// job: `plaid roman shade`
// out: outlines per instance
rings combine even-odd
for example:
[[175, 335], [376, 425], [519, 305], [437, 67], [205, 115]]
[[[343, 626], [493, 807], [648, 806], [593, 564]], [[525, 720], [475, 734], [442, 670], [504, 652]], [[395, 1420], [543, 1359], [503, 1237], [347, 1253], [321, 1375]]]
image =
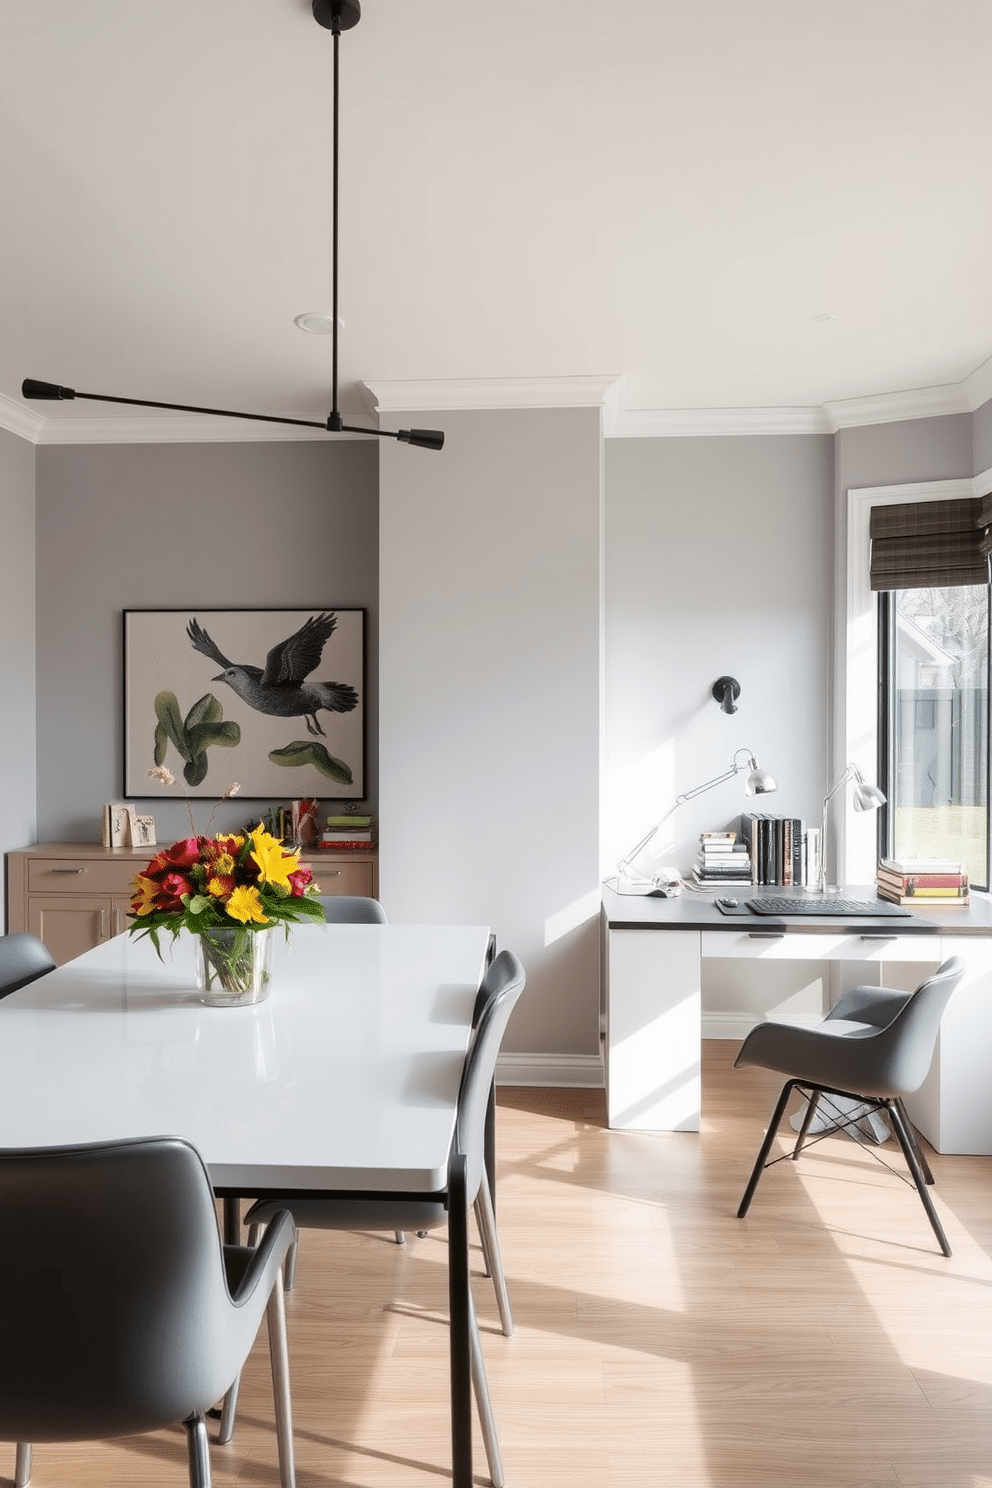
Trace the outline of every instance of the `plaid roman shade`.
[[989, 584], [989, 556], [992, 551], [992, 496], [984, 496], [873, 507], [870, 516], [870, 586], [873, 591]]

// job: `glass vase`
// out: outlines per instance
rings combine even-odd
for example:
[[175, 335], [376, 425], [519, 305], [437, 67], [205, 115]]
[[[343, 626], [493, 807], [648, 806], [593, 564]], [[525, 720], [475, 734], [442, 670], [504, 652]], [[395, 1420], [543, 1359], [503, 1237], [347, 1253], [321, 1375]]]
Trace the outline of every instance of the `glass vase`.
[[239, 926], [223, 926], [195, 936], [195, 957], [197, 985], [202, 1003], [213, 1006], [240, 1006], [258, 1003], [266, 999], [269, 991], [272, 937], [271, 927], [252, 930]]

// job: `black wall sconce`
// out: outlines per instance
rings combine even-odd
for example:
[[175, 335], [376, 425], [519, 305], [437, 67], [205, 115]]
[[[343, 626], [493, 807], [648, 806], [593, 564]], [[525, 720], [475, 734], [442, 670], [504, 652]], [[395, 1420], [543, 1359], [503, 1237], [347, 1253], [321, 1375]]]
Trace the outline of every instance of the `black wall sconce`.
[[736, 700], [740, 694], [740, 684], [735, 678], [728, 676], [722, 676], [712, 685], [712, 695], [720, 704], [722, 711], [728, 714], [733, 714], [737, 712]]

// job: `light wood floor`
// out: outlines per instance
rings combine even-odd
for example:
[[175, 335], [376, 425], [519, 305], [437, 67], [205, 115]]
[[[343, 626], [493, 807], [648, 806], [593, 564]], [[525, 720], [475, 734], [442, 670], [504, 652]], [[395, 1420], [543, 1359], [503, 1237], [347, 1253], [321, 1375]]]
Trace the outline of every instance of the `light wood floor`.
[[[982, 1488], [992, 1488], [992, 1158], [933, 1158], [937, 1202], [955, 1255], [942, 1258], [915, 1193], [843, 1138], [831, 1137], [797, 1165], [783, 1163], [766, 1173], [746, 1221], [734, 1215], [777, 1088], [774, 1076], [730, 1069], [734, 1046], [709, 1041], [706, 1051], [703, 1134], [633, 1135], [605, 1131], [601, 1092], [502, 1090], [499, 1102], [499, 1224], [518, 1331], [511, 1340], [497, 1332], [491, 1288], [480, 1274], [475, 1288], [509, 1488]], [[288, 1301], [299, 1488], [430, 1488], [449, 1477], [444, 1238], [436, 1235], [398, 1248], [387, 1237], [304, 1235], [297, 1288]], [[35, 1448], [34, 1485], [186, 1484], [185, 1452], [179, 1431], [119, 1443]], [[212, 1448], [216, 1484], [278, 1483], [264, 1334], [246, 1373], [238, 1429], [229, 1448]], [[0, 1447], [0, 1473], [13, 1473], [13, 1448]], [[481, 1442], [477, 1442], [477, 1481], [486, 1482]]]

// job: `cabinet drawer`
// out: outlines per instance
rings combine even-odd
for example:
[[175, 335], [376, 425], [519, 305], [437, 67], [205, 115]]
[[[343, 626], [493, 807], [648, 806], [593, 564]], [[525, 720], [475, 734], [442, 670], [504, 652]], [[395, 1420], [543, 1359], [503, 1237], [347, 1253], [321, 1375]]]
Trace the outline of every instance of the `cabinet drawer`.
[[127, 859], [94, 861], [76, 858], [34, 858], [28, 862], [28, 893], [37, 893], [129, 895], [134, 876], [148, 860]]
[[787, 960], [823, 960], [941, 962], [941, 941], [939, 935], [889, 935], [884, 932], [838, 933], [823, 931], [808, 933], [775, 931], [769, 928], [763, 931], [703, 931], [702, 936], [702, 956], [709, 957], [761, 958]]
[[320, 860], [308, 859], [314, 877], [323, 895], [353, 895], [365, 897], [374, 897], [374, 864], [372, 859], [335, 861], [333, 855], [329, 854]]

